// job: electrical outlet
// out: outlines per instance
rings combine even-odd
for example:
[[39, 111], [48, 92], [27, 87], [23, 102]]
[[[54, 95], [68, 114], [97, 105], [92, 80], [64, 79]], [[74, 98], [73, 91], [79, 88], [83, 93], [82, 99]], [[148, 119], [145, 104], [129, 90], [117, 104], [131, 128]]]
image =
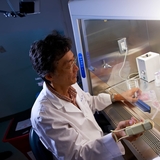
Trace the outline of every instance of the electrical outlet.
[[118, 44], [120, 53], [122, 54], [126, 52], [127, 51], [127, 47], [126, 38], [121, 38], [123, 39], [118, 40]]

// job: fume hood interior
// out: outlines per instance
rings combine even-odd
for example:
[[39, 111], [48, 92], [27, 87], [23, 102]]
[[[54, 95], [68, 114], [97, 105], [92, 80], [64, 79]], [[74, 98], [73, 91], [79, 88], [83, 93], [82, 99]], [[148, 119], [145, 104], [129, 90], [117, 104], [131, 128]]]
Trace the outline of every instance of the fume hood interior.
[[[153, 91], [156, 95], [156, 104], [160, 105], [160, 88], [155, 85], [154, 80], [150, 82], [145, 81], [139, 78], [138, 70], [136, 62], [136, 58], [146, 53], [151, 52], [160, 53], [160, 14], [159, 10], [160, 2], [155, 0], [151, 4], [149, 0], [139, 2], [138, 0], [131, 2], [131, 3], [125, 0], [119, 1], [116, 4], [109, 0], [94, 1], [86, 0], [83, 1], [77, 0], [69, 2], [70, 13], [71, 17], [73, 30], [76, 46], [79, 65], [81, 76], [83, 90], [92, 94], [96, 95], [102, 92], [106, 92], [111, 91], [121, 93], [127, 90], [127, 80], [136, 78], [140, 87], [144, 93]], [[147, 102], [151, 107], [151, 113], [145, 112], [136, 107], [131, 111], [127, 106], [135, 106], [131, 103], [125, 104], [115, 104], [105, 109], [105, 113], [113, 125], [116, 125], [121, 120], [129, 118], [133, 116], [144, 119], [150, 119], [154, 121], [155, 125], [154, 130], [143, 135], [142, 138], [137, 141], [130, 144], [126, 142], [129, 147], [139, 160], [149, 160], [155, 158], [160, 155], [160, 150], [158, 146], [160, 142], [160, 118], [159, 120], [160, 110], [153, 105], [153, 101]], [[157, 71], [160, 71], [160, 67], [157, 67]], [[83, 12], [79, 8], [83, 7]], [[123, 9], [124, 4], [127, 8]]]
[[[79, 20], [80, 29], [80, 33], [82, 41], [82, 45], [84, 56], [84, 60], [86, 67], [87, 76], [87, 80], [90, 90], [90, 94], [96, 95], [102, 92], [106, 92], [114, 90], [113, 92], [122, 93], [129, 89], [126, 83], [129, 79], [136, 78], [138, 81], [138, 87], [146, 94], [151, 95], [152, 93], [156, 95], [156, 100], [144, 101], [151, 106], [151, 112], [149, 113], [144, 111], [137, 107], [131, 110], [126, 107], [123, 111], [119, 107], [119, 110], [113, 106], [109, 109], [106, 108], [105, 112], [110, 116], [112, 120], [117, 122], [124, 119], [117, 119], [118, 115], [113, 112], [113, 108], [125, 119], [134, 116], [138, 119], [151, 119], [155, 124], [155, 130], [152, 132], [146, 132], [149, 134], [143, 136], [147, 145], [151, 146], [152, 150], [155, 154], [153, 157], [160, 154], [160, 150], [156, 148], [158, 143], [159, 145], [160, 133], [159, 135], [160, 129], [160, 109], [156, 106], [160, 106], [160, 88], [156, 86], [154, 80], [150, 82], [145, 81], [139, 78], [137, 66], [136, 62], [136, 58], [142, 55], [151, 51], [153, 52], [160, 53], [160, 21], [156, 20], [107, 20], [88, 19], [86, 20]], [[120, 49], [118, 43], [119, 40], [123, 39], [124, 37], [126, 40], [127, 49], [124, 53], [120, 53]], [[144, 154], [139, 147], [138, 151], [142, 155]], [[152, 139], [153, 143], [148, 140], [148, 137]], [[160, 71], [160, 67], [159, 66], [156, 71]], [[137, 140], [138, 144], [134, 144], [135, 146], [140, 145]], [[152, 155], [154, 153], [149, 153]], [[143, 157], [139, 157], [140, 159]]]

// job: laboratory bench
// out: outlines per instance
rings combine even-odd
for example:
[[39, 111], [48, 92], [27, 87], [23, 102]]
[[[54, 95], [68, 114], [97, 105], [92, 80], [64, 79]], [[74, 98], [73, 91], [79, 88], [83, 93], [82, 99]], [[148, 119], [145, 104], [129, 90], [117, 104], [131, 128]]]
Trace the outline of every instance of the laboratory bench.
[[[102, 112], [108, 121], [109, 121], [114, 129], [117, 125], [119, 121], [130, 119], [132, 116], [139, 120], [151, 119], [154, 123], [154, 127], [150, 130], [144, 132], [142, 136], [137, 139], [136, 141], [130, 142], [126, 140], [122, 140], [138, 160], [153, 160], [160, 159], [159, 154], [160, 156], [160, 87], [156, 86], [154, 81], [150, 82], [147, 82], [139, 78], [135, 80], [138, 81], [138, 87], [141, 89], [143, 97], [143, 102], [150, 106], [150, 111], [143, 110], [143, 109], [138, 106], [134, 103], [129, 102], [125, 101], [115, 102], [109, 106], [105, 108]], [[126, 80], [122, 82], [113, 86], [114, 87], [110, 87], [105, 83], [101, 81], [99, 81], [98, 86], [94, 87], [93, 90], [93, 94], [101, 93], [105, 92], [106, 93], [118, 93], [120, 94], [128, 90], [128, 80]]]

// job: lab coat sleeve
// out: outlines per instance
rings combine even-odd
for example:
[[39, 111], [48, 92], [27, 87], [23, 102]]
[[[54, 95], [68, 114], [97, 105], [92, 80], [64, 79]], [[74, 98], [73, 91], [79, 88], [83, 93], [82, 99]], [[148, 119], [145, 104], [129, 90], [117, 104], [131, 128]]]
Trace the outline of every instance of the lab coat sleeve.
[[54, 119], [49, 115], [45, 113], [41, 113], [41, 117], [37, 118], [38, 121], [36, 123], [35, 129], [38, 130], [39, 135], [45, 146], [48, 146], [48, 148], [53, 154], [58, 155], [59, 160], [93, 160], [97, 159], [102, 160], [111, 160], [122, 155], [118, 147], [111, 134], [106, 135], [102, 137], [92, 141], [89, 141], [83, 136], [68, 124], [66, 122], [63, 117], [57, 114], [53, 115]]
[[91, 109], [94, 114], [96, 110], [100, 111], [102, 110], [111, 104], [112, 104], [112, 103], [111, 99], [110, 94], [105, 93], [101, 93], [96, 96], [89, 95], [91, 94], [87, 92], [85, 92], [79, 87], [77, 83], [72, 86], [76, 89], [77, 93], [78, 94], [79, 94], [83, 95], [88, 103], [90, 108], [91, 108]]

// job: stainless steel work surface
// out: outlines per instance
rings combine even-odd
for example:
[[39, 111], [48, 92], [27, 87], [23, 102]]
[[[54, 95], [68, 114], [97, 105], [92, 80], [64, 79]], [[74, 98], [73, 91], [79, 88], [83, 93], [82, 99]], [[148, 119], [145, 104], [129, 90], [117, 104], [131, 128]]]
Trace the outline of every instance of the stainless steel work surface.
[[[138, 83], [138, 87], [140, 88], [142, 92], [142, 97], [141, 95], [143, 102], [144, 102], [151, 107], [151, 111], [150, 113], [142, 111], [135, 103], [131, 103], [127, 102], [126, 105], [133, 106], [135, 106], [130, 108], [132, 109], [129, 109], [129, 112], [135, 112], [138, 119], [148, 118], [152, 120], [153, 120], [156, 129], [159, 134], [160, 132], [160, 87], [155, 86], [155, 82], [154, 81], [150, 82], [151, 83], [145, 81], [141, 79], [137, 79]], [[124, 81], [124, 82], [113, 87], [104, 91], [109, 92], [114, 92], [122, 94], [124, 92], [129, 89], [128, 86], [128, 81]]]
[[[129, 142], [125, 140], [125, 142], [132, 152], [137, 158], [139, 160], [151, 160], [155, 158], [159, 155], [160, 151], [159, 145], [160, 141], [159, 136], [160, 135], [156, 134], [155, 129], [151, 129], [153, 130], [147, 131], [139, 138], [135, 141], [133, 142]], [[110, 122], [114, 128], [118, 123], [118, 122], [126, 119], [130, 119], [131, 116], [135, 116], [136, 118], [136, 114], [131, 112], [129, 112], [129, 110], [127, 106], [121, 102], [116, 102], [108, 107], [104, 110], [104, 114], [108, 120], [108, 117]]]
[[[139, 160], [151, 160], [156, 158], [159, 157], [160, 153], [160, 113], [159, 109], [154, 106], [154, 102], [157, 101], [156, 103], [159, 103], [160, 97], [160, 87], [156, 87], [154, 81], [149, 83], [143, 80], [139, 79], [138, 78], [138, 83], [139, 87], [144, 95], [147, 94], [152, 94], [153, 92], [155, 97], [156, 95], [156, 99], [145, 99], [145, 103], [146, 103], [151, 106], [151, 111], [150, 113], [146, 112], [144, 112], [134, 104], [129, 102], [116, 102], [111, 105], [104, 110], [104, 114], [109, 120], [111, 124], [115, 127], [118, 123], [118, 122], [122, 120], [129, 119], [133, 116], [140, 120], [141, 119], [151, 119], [154, 123], [155, 124], [153, 129], [149, 131], [144, 132], [144, 134], [139, 138], [135, 141], [131, 143], [125, 140], [125, 142], [130, 149], [137, 158]], [[127, 90], [128, 90], [128, 86], [127, 81], [125, 81], [109, 89], [105, 90], [105, 92], [111, 92], [120, 93], [120, 94]]]

